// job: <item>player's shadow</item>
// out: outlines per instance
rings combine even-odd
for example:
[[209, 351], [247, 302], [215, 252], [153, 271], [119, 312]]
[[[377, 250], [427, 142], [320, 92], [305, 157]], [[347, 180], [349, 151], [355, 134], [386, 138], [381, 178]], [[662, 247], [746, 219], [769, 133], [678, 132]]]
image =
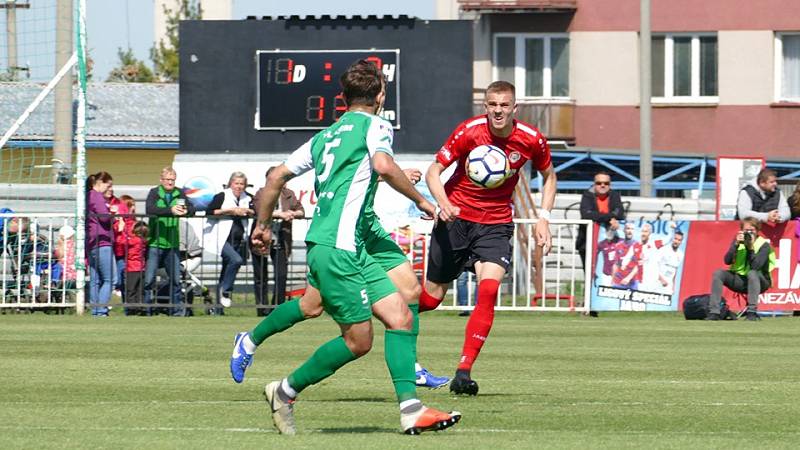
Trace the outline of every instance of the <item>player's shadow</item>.
[[376, 427], [345, 427], [325, 428], [319, 429], [319, 432], [323, 434], [353, 434], [382, 433], [391, 433], [395, 434], [398, 431], [394, 428], [388, 428]]
[[390, 399], [383, 397], [347, 397], [345, 398], [314, 399], [315, 402], [319, 402], [354, 403], [389, 403], [392, 401]]

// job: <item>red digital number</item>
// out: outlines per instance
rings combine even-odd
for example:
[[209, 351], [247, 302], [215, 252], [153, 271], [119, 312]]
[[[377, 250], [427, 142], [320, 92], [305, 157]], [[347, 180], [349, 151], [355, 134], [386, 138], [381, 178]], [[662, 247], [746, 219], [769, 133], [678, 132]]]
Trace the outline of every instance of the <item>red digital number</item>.
[[288, 58], [281, 58], [276, 60], [275, 83], [281, 85], [290, 84], [292, 81], [293, 72], [294, 68], [294, 63], [292, 59]]
[[366, 58], [366, 60], [375, 64], [378, 69], [382, 69], [382, 61], [380, 57], [374, 56], [370, 56]]
[[325, 99], [321, 96], [311, 96], [307, 98], [306, 113], [306, 118], [308, 122], [319, 122], [323, 120], [324, 114]]
[[334, 121], [338, 121], [338, 120], [347, 110], [347, 106], [344, 100], [343, 94], [339, 93], [334, 99], [333, 118]]

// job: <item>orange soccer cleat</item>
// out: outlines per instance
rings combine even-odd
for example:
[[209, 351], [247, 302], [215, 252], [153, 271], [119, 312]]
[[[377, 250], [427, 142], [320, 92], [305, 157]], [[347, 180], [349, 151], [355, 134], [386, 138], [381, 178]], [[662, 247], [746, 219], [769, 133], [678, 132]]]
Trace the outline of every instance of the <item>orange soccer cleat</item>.
[[424, 407], [420, 410], [410, 414], [401, 414], [401, 425], [405, 434], [412, 435], [417, 435], [426, 431], [438, 431], [446, 429], [456, 424], [461, 419], [461, 413], [456, 411], [452, 411], [448, 413], [432, 408]]

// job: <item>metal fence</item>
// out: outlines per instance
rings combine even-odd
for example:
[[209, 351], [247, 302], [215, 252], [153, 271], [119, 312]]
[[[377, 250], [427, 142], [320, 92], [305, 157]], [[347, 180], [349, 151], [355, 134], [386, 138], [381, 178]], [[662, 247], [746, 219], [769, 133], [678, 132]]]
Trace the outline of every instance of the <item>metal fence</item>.
[[[129, 273], [119, 268], [120, 264], [131, 257], [128, 247], [123, 246], [122, 253], [111, 252], [107, 264], [113, 267], [115, 292], [106, 303], [90, 295], [90, 279], [86, 284], [86, 307], [89, 312], [108, 307], [123, 308], [126, 314], [206, 314], [222, 313], [226, 308], [244, 308], [265, 312], [274, 307], [275, 275], [272, 258], [253, 254], [245, 241], [238, 250], [243, 260], [232, 289], [232, 304], [223, 308], [217, 291], [223, 269], [223, 259], [215, 243], [224, 241], [219, 234], [221, 227], [212, 225], [232, 219], [228, 217], [194, 217], [179, 219], [180, 241], [174, 250], [180, 261], [178, 291], [170, 290], [168, 264], [159, 264], [148, 302], [142, 300], [132, 301], [125, 295]], [[62, 214], [10, 214], [0, 214], [2, 221], [2, 294], [0, 308], [59, 310], [76, 308], [76, 272], [89, 267], [84, 255], [75, 255], [75, 216]], [[591, 222], [579, 220], [552, 220], [553, 247], [549, 255], [537, 255], [534, 234], [535, 220], [517, 219], [515, 223], [513, 260], [509, 272], [501, 284], [496, 305], [497, 310], [588, 311], [590, 300], [585, 280], [589, 278], [589, 269], [583, 267], [573, 242], [579, 226], [587, 226], [591, 238]], [[284, 298], [302, 296], [306, 281], [306, 255], [303, 237], [310, 222], [307, 218], [293, 222], [294, 238], [290, 255], [286, 261], [287, 271]], [[391, 230], [392, 236], [406, 254], [420, 280], [424, 283], [430, 237], [428, 232], [415, 233], [412, 226]], [[470, 310], [476, 303], [474, 275], [469, 273], [459, 282], [455, 280], [440, 310]], [[258, 257], [262, 266], [269, 266], [268, 275], [262, 289], [265, 295], [262, 301], [257, 301], [256, 286], [258, 275], [253, 263]], [[118, 215], [115, 220], [156, 224], [153, 220], [143, 215]], [[591, 261], [591, 245], [585, 257]], [[145, 288], [139, 273], [139, 287]]]

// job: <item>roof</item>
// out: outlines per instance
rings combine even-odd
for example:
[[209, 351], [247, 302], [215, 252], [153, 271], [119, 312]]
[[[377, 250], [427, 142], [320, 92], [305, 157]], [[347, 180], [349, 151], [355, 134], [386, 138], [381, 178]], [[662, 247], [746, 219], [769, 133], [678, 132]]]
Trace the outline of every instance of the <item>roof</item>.
[[462, 10], [467, 11], [471, 10], [488, 12], [495, 11], [500, 12], [523, 11], [571, 11], [577, 9], [577, 0], [457, 0]]
[[[127, 141], [150, 142], [179, 141], [179, 84], [143, 83], [90, 83], [87, 88], [86, 123], [87, 141]], [[9, 129], [18, 118], [45, 87], [46, 83], [6, 82], [0, 84], [0, 127], [3, 132]], [[52, 91], [22, 125], [11, 141], [30, 140], [51, 140], [54, 128], [54, 94]], [[73, 110], [77, 105], [75, 89], [73, 95]]]

